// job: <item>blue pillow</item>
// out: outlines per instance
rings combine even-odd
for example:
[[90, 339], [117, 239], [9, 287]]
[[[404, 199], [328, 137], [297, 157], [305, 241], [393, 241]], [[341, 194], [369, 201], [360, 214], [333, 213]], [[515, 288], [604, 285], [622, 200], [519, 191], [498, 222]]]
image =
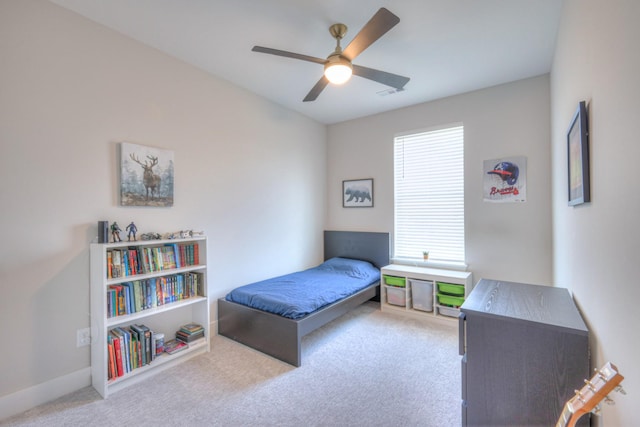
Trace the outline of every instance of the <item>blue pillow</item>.
[[338, 257], [334, 257], [326, 261], [317, 267], [317, 269], [328, 271], [333, 271], [345, 274], [351, 277], [362, 278], [379, 278], [380, 273], [379, 269], [374, 266], [370, 263], [366, 261]]

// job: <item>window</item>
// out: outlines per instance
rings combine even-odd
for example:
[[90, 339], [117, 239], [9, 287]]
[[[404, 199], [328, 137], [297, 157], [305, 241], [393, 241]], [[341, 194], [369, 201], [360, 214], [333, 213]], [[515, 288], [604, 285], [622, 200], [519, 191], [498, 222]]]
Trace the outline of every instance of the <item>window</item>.
[[423, 251], [429, 251], [429, 261], [434, 263], [453, 264], [465, 264], [464, 237], [464, 130], [460, 123], [449, 127], [432, 130], [425, 132], [399, 136], [394, 139], [394, 251], [393, 258], [398, 262], [423, 260]]

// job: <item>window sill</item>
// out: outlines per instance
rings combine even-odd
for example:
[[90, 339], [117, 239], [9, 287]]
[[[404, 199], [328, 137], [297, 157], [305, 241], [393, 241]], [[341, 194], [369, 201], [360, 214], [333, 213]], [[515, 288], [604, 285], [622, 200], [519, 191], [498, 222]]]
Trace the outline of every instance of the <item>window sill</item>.
[[449, 270], [466, 271], [468, 266], [466, 263], [456, 262], [452, 262], [433, 260], [427, 260], [427, 261], [415, 259], [405, 258], [392, 258], [391, 261], [394, 264], [405, 265], [417, 267], [424, 267], [445, 269]]

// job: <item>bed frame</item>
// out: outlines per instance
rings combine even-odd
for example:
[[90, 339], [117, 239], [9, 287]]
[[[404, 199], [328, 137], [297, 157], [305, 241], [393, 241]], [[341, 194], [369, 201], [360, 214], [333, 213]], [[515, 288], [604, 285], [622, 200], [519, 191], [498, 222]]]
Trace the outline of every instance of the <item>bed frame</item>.
[[[297, 367], [301, 365], [301, 343], [302, 337], [337, 318], [363, 303], [379, 295], [379, 281], [352, 295], [298, 319], [291, 319], [228, 301], [221, 297], [218, 301], [218, 334], [232, 339]], [[324, 260], [334, 257], [354, 258], [368, 261], [380, 268], [389, 264], [389, 233], [329, 231], [324, 231]]]

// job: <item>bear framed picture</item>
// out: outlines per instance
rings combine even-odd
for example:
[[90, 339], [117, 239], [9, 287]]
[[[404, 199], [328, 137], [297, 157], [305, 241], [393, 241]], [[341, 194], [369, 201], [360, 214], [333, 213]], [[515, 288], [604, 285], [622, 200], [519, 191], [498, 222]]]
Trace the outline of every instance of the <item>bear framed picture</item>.
[[344, 180], [342, 188], [343, 198], [343, 208], [362, 207], [373, 207], [373, 179], [369, 178], [370, 179]]

